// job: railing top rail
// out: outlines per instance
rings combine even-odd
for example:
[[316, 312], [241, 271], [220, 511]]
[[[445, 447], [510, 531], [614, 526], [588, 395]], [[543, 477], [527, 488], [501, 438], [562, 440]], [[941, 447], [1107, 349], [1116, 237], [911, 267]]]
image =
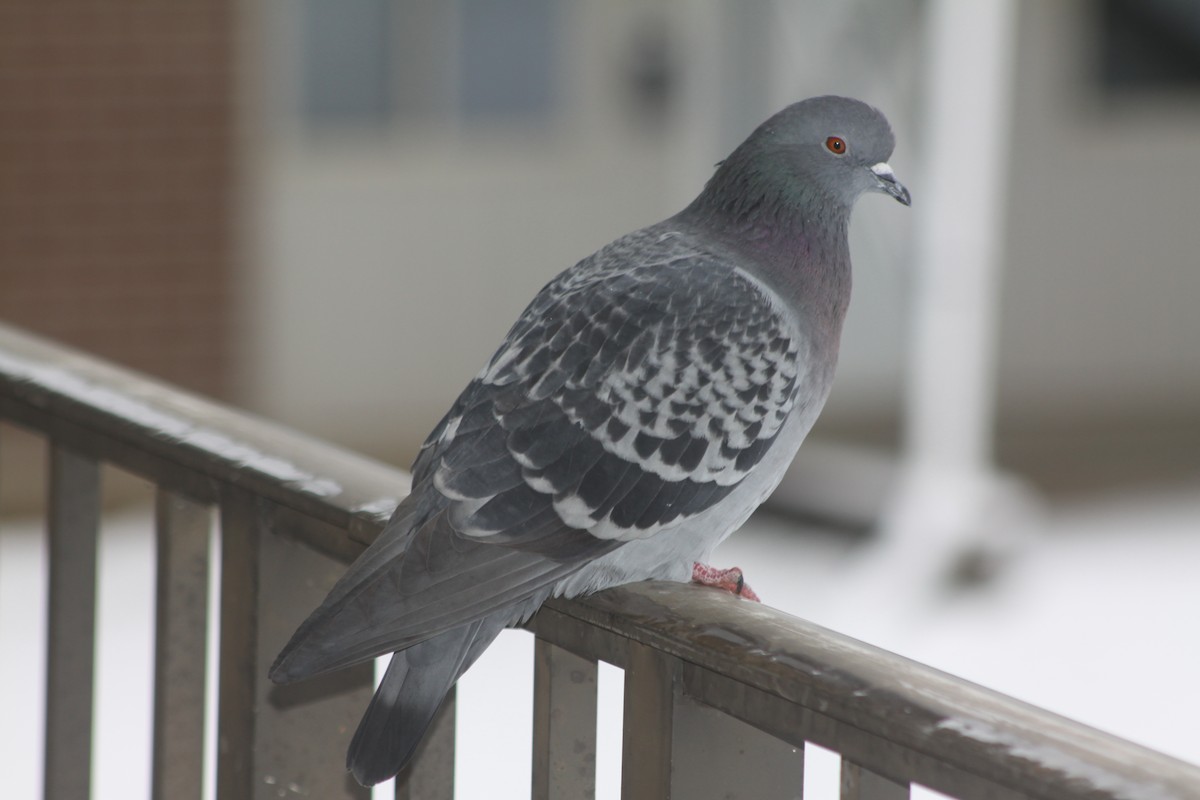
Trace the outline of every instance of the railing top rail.
[[[1049, 797], [1196, 797], [1200, 792], [1200, 768], [1092, 729], [772, 609], [718, 593], [672, 584], [653, 583], [620, 587], [581, 601], [552, 601], [530, 624], [570, 649], [622, 663], [628, 642], [639, 643], [681, 660], [690, 670], [693, 691], [708, 677], [799, 709], [922, 757], [928, 756], [1018, 793]], [[349, 559], [375, 536], [408, 483], [405, 473], [0, 324], [0, 416], [44, 432], [85, 453], [167, 484], [172, 482], [202, 500], [217, 501], [221, 484], [237, 487], [326, 524], [314, 527], [320, 548]], [[734, 707], [722, 709], [770, 731], [771, 720]], [[700, 697], [721, 707], [719, 697]]]
[[81, 451], [158, 481], [177, 482], [200, 499], [215, 501], [216, 483], [233, 485], [348, 532], [357, 545], [346, 549], [344, 540], [324, 543], [331, 552], [353, 553], [372, 540], [408, 487], [407, 473], [182, 390], [5, 325], [0, 325], [0, 409], [8, 419], [48, 433]]
[[[623, 586], [594, 595], [583, 602], [551, 601], [530, 624], [536, 632], [549, 628], [570, 649], [574, 643], [566, 621], [578, 621], [585, 641], [580, 649], [596, 649], [594, 630], [600, 629], [682, 659], [684, 663], [736, 683], [734, 704], [745, 703], [745, 686], [836, 722], [835, 726], [894, 744], [914, 755], [925, 756], [1023, 796], [1058, 798], [1107, 797], [1191, 799], [1200, 796], [1200, 768], [1017, 700], [766, 606], [742, 601], [719, 591], [700, 591], [682, 584], [654, 582]], [[794, 710], [722, 708], [748, 722], [779, 733], [775, 719], [796, 719]], [[727, 689], [692, 679], [704, 701], [721, 707]], [[622, 651], [610, 647], [605, 655], [621, 662]], [[840, 750], [835, 736], [823, 744]], [[806, 727], [820, 730], [821, 724], [810, 722]]]

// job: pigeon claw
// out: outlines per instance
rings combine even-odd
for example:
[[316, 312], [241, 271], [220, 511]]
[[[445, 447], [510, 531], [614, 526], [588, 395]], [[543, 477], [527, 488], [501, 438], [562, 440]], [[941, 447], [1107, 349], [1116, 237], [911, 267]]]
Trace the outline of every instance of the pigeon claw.
[[745, 581], [743, 571], [739, 568], [720, 569], [698, 562], [694, 562], [693, 569], [692, 581], [702, 585], [715, 587], [755, 602], [761, 602], [757, 595]]

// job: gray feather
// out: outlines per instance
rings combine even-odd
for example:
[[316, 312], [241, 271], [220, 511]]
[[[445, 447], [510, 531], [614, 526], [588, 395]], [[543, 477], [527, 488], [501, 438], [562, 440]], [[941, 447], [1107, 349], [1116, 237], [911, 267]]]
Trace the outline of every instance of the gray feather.
[[[534, 296], [491, 359], [432, 431], [414, 464], [412, 493], [398, 508], [386, 528], [294, 635], [271, 669], [272, 680], [292, 681], [394, 652], [393, 661], [354, 738], [347, 764], [359, 781], [370, 784], [395, 774], [410, 758], [446, 692], [504, 626], [524, 621], [551, 594], [572, 595], [647, 577], [686, 579], [690, 566], [743, 521], [774, 487], [828, 396], [850, 284], [847, 230], [851, 205], [863, 191], [882, 191], [907, 204], [908, 192], [879, 165], [890, 156], [894, 139], [883, 115], [859, 102], [840, 98], [816, 98], [789, 107], [765, 123], [721, 165], [697, 200], [674, 218], [622, 237], [559, 275]], [[832, 135], [847, 146], [834, 153], [825, 146]]]
[[453, 629], [395, 653], [355, 733], [347, 754], [347, 768], [362, 785], [373, 785], [396, 775], [411, 758], [450, 689], [461, 675], [472, 665], [503, 629], [528, 617], [536, 605], [531, 601], [516, 613], [500, 613]]

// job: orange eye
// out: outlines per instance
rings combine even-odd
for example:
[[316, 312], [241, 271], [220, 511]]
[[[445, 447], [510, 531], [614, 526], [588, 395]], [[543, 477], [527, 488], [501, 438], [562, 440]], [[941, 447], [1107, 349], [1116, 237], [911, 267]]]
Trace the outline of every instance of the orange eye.
[[825, 144], [828, 150], [836, 155], [842, 155], [846, 153], [847, 149], [846, 144], [842, 138], [836, 136], [827, 137]]

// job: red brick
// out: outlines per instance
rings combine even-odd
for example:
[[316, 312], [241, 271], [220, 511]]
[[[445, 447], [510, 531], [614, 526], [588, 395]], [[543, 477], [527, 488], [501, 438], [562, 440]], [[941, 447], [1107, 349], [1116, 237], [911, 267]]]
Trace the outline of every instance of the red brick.
[[235, 210], [232, 0], [159, 3], [81, 0], [4, 0], [0, 14], [0, 317], [202, 391], [220, 394], [227, 388], [230, 369], [230, 295], [234, 254], [231, 216]]

